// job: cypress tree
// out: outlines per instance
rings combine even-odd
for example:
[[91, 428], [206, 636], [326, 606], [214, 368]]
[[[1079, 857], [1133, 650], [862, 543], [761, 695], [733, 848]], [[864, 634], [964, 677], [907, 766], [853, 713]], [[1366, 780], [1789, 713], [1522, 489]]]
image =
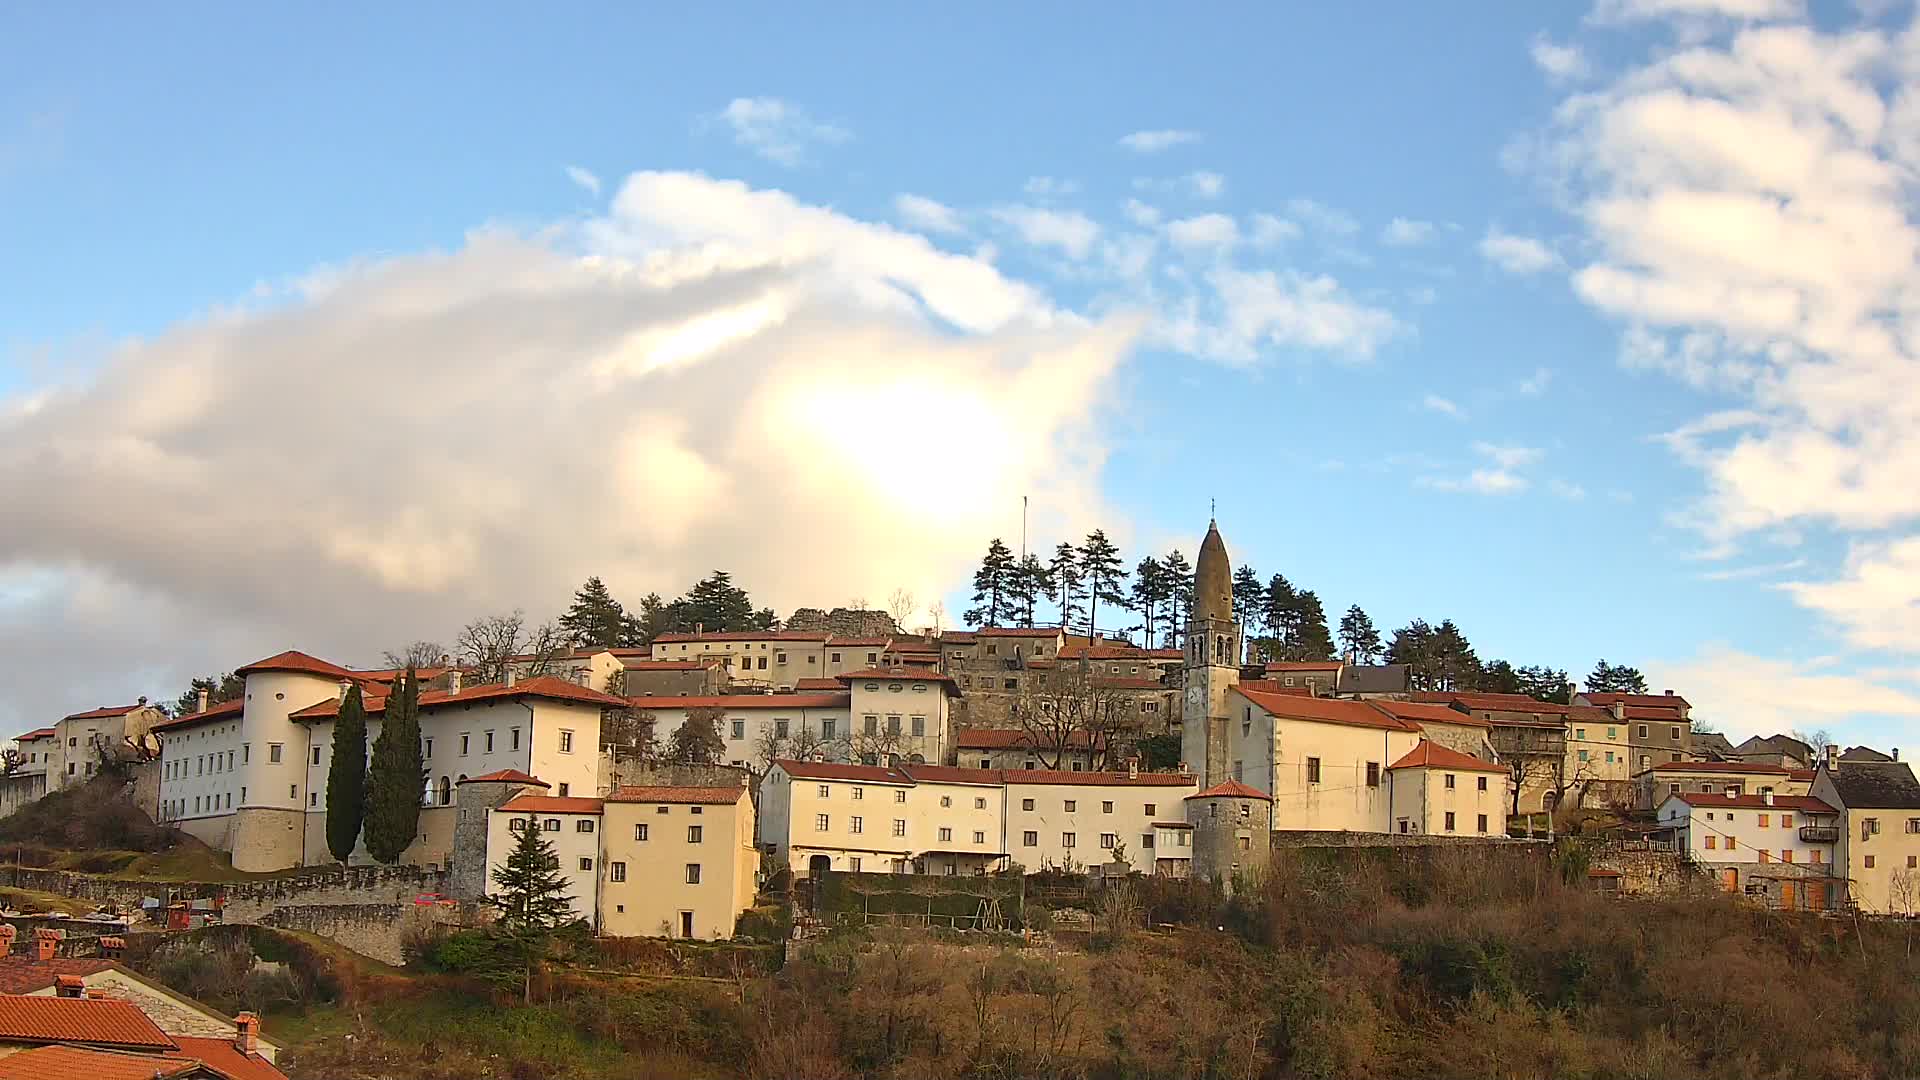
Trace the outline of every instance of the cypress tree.
[[411, 667], [388, 698], [381, 731], [374, 744], [368, 778], [365, 817], [365, 838], [369, 852], [381, 863], [395, 863], [415, 838], [426, 776], [421, 751], [418, 717], [418, 679]]
[[367, 769], [366, 716], [360, 687], [356, 684], [349, 689], [334, 724], [334, 741], [326, 791], [328, 849], [339, 862], [346, 863], [355, 847], [365, 811]]

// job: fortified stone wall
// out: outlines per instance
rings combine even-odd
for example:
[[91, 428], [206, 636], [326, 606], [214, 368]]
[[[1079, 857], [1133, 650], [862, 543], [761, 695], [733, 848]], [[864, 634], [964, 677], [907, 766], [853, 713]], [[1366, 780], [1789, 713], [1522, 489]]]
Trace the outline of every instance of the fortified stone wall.
[[1272, 849], [1354, 847], [1393, 848], [1458, 846], [1501, 846], [1548, 843], [1542, 840], [1530, 840], [1501, 836], [1454, 836], [1427, 834], [1378, 833], [1350, 831], [1275, 830], [1271, 835]]
[[289, 905], [275, 908], [258, 921], [260, 925], [309, 933], [325, 938], [366, 957], [397, 966], [406, 963], [405, 944], [410, 938], [436, 925], [462, 925], [458, 909], [432, 905], [409, 904]]

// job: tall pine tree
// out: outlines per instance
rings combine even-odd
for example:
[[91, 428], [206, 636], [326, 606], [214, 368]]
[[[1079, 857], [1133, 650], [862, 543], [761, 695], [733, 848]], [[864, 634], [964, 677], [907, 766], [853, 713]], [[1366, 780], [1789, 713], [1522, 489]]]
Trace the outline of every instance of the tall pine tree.
[[1264, 628], [1265, 592], [1253, 567], [1243, 564], [1232, 575], [1232, 606], [1235, 618], [1240, 624], [1243, 634], [1248, 638], [1260, 637]]
[[1261, 595], [1251, 603], [1256, 621], [1264, 627], [1266, 636], [1270, 639], [1269, 652], [1273, 660], [1295, 660], [1299, 636], [1299, 595], [1292, 584], [1281, 574], [1277, 573], [1269, 580]]
[[417, 836], [418, 818], [426, 781], [418, 716], [418, 680], [415, 672], [409, 668], [387, 699], [381, 730], [374, 744], [368, 778], [364, 829], [367, 848], [377, 861], [394, 864]]
[[1293, 639], [1290, 646], [1291, 659], [1304, 661], [1320, 661], [1333, 659], [1333, 643], [1322, 602], [1313, 590], [1303, 590], [1296, 594], [1293, 610]]
[[531, 1003], [532, 973], [556, 929], [574, 918], [573, 899], [569, 894], [554, 845], [543, 837], [538, 819], [531, 816], [517, 823], [516, 841], [503, 864], [492, 871], [492, 888], [482, 899], [501, 913], [494, 929], [514, 967], [494, 973], [490, 980], [500, 984], [516, 973], [523, 989], [523, 1003]]
[[1013, 555], [1000, 538], [996, 537], [990, 541], [989, 547], [973, 580], [974, 588], [973, 599], [975, 606], [963, 613], [963, 619], [974, 626], [997, 627], [1013, 622], [1015, 579], [1018, 567]]
[[1105, 535], [1103, 530], [1096, 529], [1086, 537], [1078, 552], [1080, 568], [1087, 584], [1090, 601], [1088, 625], [1088, 635], [1090, 642], [1097, 637], [1097, 617], [1099, 606], [1103, 601], [1113, 606], [1124, 606], [1127, 596], [1121, 591], [1127, 577], [1118, 549]]
[[576, 593], [569, 609], [559, 620], [559, 626], [576, 648], [610, 648], [620, 646], [628, 634], [628, 621], [624, 610], [598, 576], [588, 578]]
[[1598, 692], [1647, 694], [1647, 683], [1639, 669], [1624, 665], [1614, 665], [1601, 658], [1587, 678], [1586, 692]]
[[1081, 609], [1078, 598], [1082, 575], [1077, 549], [1070, 542], [1062, 541], [1057, 547], [1053, 558], [1049, 565], [1049, 573], [1054, 593], [1054, 600], [1059, 613], [1059, 623], [1063, 630], [1070, 632], [1076, 616]]
[[1342, 648], [1358, 662], [1370, 664], [1379, 656], [1383, 646], [1381, 636], [1366, 612], [1356, 604], [1347, 610], [1341, 621], [1339, 631]]
[[340, 707], [334, 724], [332, 753], [326, 788], [326, 834], [329, 851], [341, 864], [348, 862], [358, 840], [365, 811], [368, 765], [366, 739], [367, 721], [361, 689], [356, 683], [350, 687]]
[[1027, 628], [1035, 627], [1039, 604], [1044, 599], [1050, 598], [1052, 589], [1051, 575], [1047, 565], [1041, 562], [1036, 555], [1029, 553], [1015, 566], [1012, 578], [1012, 603], [1021, 625]]
[[1162, 565], [1168, 586], [1170, 608], [1166, 639], [1166, 646], [1174, 648], [1180, 647], [1186, 633], [1186, 625], [1190, 617], [1194, 587], [1194, 569], [1183, 554], [1176, 548], [1163, 558]]
[[1142, 615], [1143, 645], [1148, 648], [1153, 648], [1156, 619], [1163, 615], [1170, 593], [1164, 566], [1154, 556], [1147, 556], [1138, 563], [1135, 569], [1131, 595], [1133, 608]]

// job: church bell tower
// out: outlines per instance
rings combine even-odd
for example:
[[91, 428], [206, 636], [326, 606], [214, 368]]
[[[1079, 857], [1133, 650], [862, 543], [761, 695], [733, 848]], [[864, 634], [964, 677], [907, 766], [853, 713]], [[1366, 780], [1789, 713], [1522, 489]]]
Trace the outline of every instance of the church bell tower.
[[1203, 790], [1231, 778], [1227, 769], [1228, 709], [1227, 690], [1239, 682], [1242, 651], [1241, 629], [1233, 612], [1231, 563], [1216, 523], [1211, 520], [1196, 563], [1192, 609], [1187, 628], [1185, 659], [1186, 688], [1182, 714], [1182, 755]]

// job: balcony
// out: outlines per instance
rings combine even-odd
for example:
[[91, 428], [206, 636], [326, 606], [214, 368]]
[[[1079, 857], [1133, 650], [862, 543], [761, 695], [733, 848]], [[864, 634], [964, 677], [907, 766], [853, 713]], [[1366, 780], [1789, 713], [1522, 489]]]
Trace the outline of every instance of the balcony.
[[1835, 826], [1817, 826], [1809, 825], [1799, 827], [1799, 836], [1801, 841], [1805, 843], [1836, 843], [1839, 838], [1839, 829]]

